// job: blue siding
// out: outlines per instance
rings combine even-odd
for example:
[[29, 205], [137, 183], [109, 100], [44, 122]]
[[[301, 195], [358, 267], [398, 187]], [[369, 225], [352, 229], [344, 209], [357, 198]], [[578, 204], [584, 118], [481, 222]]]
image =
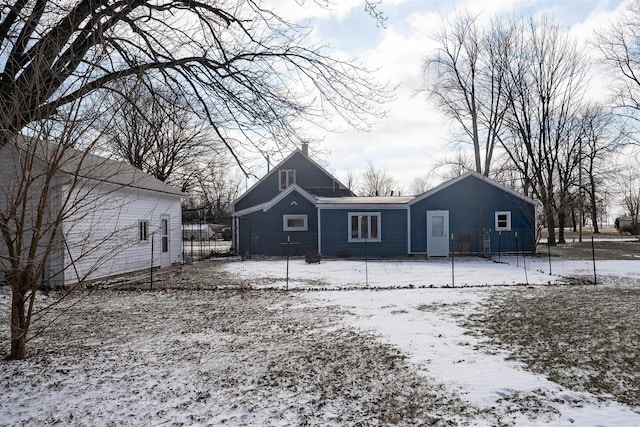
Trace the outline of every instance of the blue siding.
[[[449, 232], [455, 236], [450, 249], [456, 251], [466, 251], [461, 241], [469, 241], [469, 252], [483, 252], [483, 239], [486, 231], [491, 243], [491, 252], [508, 252], [523, 251], [530, 252], [534, 249], [535, 235], [535, 209], [532, 204], [500, 188], [486, 182], [475, 176], [471, 175], [411, 205], [411, 228], [412, 232], [411, 251], [415, 253], [425, 253], [427, 245], [426, 214], [427, 210], [449, 210]], [[495, 211], [511, 211], [511, 231], [495, 232], [495, 215]], [[516, 241], [516, 231], [518, 236]]]
[[[391, 256], [407, 254], [407, 209], [361, 209], [320, 209], [321, 233], [321, 251], [323, 255], [332, 256], [364, 256], [366, 251], [367, 256]], [[353, 242], [349, 242], [349, 212], [380, 213], [381, 238], [380, 242]]]
[[323, 188], [332, 189], [339, 184], [300, 152], [296, 151], [292, 156], [281, 164], [269, 174], [264, 177], [263, 180], [241, 198], [235, 205], [235, 211], [240, 211], [270, 201], [280, 193], [279, 186], [279, 170], [296, 170], [296, 184], [303, 188]]
[[[284, 244], [289, 236], [292, 243], [289, 248], [291, 255], [302, 255], [308, 252], [317, 252], [317, 210], [314, 204], [294, 190], [293, 192], [267, 211], [260, 210], [240, 217], [239, 250], [239, 255], [265, 255], [276, 256], [285, 255], [288, 247]], [[283, 231], [283, 215], [298, 215], [296, 214], [307, 215], [307, 231]]]

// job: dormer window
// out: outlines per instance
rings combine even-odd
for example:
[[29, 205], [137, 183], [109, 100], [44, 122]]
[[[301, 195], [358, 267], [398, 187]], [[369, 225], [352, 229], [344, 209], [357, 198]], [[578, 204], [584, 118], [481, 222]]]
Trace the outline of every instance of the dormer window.
[[295, 170], [280, 170], [279, 173], [279, 189], [282, 190], [286, 189], [286, 188], [295, 183]]

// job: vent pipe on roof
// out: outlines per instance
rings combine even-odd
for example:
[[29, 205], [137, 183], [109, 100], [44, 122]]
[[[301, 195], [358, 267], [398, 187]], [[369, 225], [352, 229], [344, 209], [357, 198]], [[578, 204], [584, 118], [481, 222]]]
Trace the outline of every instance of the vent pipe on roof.
[[301, 146], [301, 150], [302, 152], [305, 156], [309, 156], [308, 143], [309, 142], [302, 142]]

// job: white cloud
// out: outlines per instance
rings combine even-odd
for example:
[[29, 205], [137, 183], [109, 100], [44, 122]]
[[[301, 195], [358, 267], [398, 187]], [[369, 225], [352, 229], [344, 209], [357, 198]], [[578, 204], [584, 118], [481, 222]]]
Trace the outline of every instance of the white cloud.
[[430, 32], [437, 19], [436, 14], [427, 14], [422, 16], [414, 15], [409, 18], [407, 24], [413, 29], [408, 37], [403, 35], [392, 26], [384, 30], [384, 35], [380, 43], [373, 49], [362, 52], [357, 56], [365, 60], [367, 66], [378, 70], [375, 77], [380, 80], [399, 85], [396, 92], [396, 99], [388, 105], [389, 115], [377, 123], [369, 132], [347, 131], [341, 134], [327, 134], [324, 144], [332, 153], [326, 158], [330, 166], [340, 176], [344, 176], [348, 170], [364, 171], [368, 161], [373, 161], [377, 167], [385, 167], [402, 186], [406, 189], [413, 178], [426, 175], [433, 165], [433, 158], [438, 157], [447, 146], [449, 121], [431, 107], [426, 99], [426, 94], [417, 92], [424, 87], [423, 68], [424, 55], [435, 46], [430, 38]]
[[334, 19], [343, 20], [354, 8], [363, 8], [363, 0], [328, 0], [263, 0], [261, 5], [264, 9], [276, 11], [277, 14], [286, 20], [292, 22], [299, 22], [314, 18], [327, 19]]
[[[369, 132], [347, 130], [342, 133], [329, 133], [325, 131], [310, 130], [330, 153], [322, 158], [342, 181], [349, 170], [363, 171], [371, 160], [377, 167], [385, 167], [406, 190], [413, 178], [426, 176], [439, 158], [452, 149], [451, 122], [433, 107], [424, 93], [416, 93], [424, 86], [422, 66], [425, 56], [437, 47], [432, 38], [433, 33], [441, 26], [441, 22], [457, 11], [465, 9], [473, 14], [479, 14], [481, 21], [487, 21], [497, 14], [544, 13], [549, 14], [570, 29], [571, 34], [584, 41], [595, 29], [609, 24], [610, 18], [621, 11], [620, 0], [578, 1], [564, 3], [544, 0], [474, 0], [447, 2], [437, 2], [418, 0], [383, 0], [380, 8], [390, 16], [385, 29], [379, 28], [365, 20], [366, 26], [353, 17], [363, 13], [363, 0], [334, 0], [332, 10], [323, 10], [312, 0], [305, 0], [302, 6], [291, 6], [291, 0], [266, 0], [263, 5], [276, 5], [287, 19], [301, 20], [315, 18], [321, 18], [323, 25], [313, 29], [313, 38], [318, 41], [332, 40], [341, 56], [358, 58], [370, 68], [378, 70], [373, 77], [380, 81], [389, 81], [398, 86], [395, 100], [388, 105], [389, 113], [387, 117], [378, 121]], [[590, 93], [603, 97], [608, 85], [605, 78], [597, 77], [592, 80], [593, 88]], [[367, 48], [361, 47], [348, 37], [351, 33], [369, 41]], [[336, 29], [328, 24], [332, 21], [341, 32], [338, 36], [320, 32]], [[600, 71], [594, 65], [593, 74], [599, 76]]]

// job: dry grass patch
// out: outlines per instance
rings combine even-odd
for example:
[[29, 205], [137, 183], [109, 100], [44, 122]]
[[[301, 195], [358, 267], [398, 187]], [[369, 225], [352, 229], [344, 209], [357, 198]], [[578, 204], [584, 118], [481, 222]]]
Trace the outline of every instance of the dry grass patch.
[[640, 409], [640, 344], [640, 280], [605, 277], [601, 281], [609, 286], [573, 286], [502, 289], [492, 294], [483, 313], [472, 316], [467, 324], [476, 334], [488, 337], [482, 347], [494, 350], [506, 345], [513, 359], [522, 361], [534, 372], [546, 375], [549, 379], [572, 389], [591, 392], [603, 399], [613, 399]]
[[[451, 392], [421, 376], [397, 349], [368, 334], [343, 326], [341, 309], [333, 307], [315, 307], [308, 304], [303, 295], [283, 292], [217, 288], [217, 290], [169, 289], [154, 291], [93, 290], [80, 292], [35, 323], [34, 331], [57, 316], [57, 320], [41, 335], [29, 342], [30, 358], [17, 362], [0, 361], [0, 396], [6, 410], [2, 421], [13, 425], [76, 425], [168, 425], [219, 424], [272, 426], [291, 425], [449, 425], [472, 424], [478, 417], [493, 420], [490, 415], [480, 413]], [[0, 304], [0, 315], [5, 316], [7, 307]]]

